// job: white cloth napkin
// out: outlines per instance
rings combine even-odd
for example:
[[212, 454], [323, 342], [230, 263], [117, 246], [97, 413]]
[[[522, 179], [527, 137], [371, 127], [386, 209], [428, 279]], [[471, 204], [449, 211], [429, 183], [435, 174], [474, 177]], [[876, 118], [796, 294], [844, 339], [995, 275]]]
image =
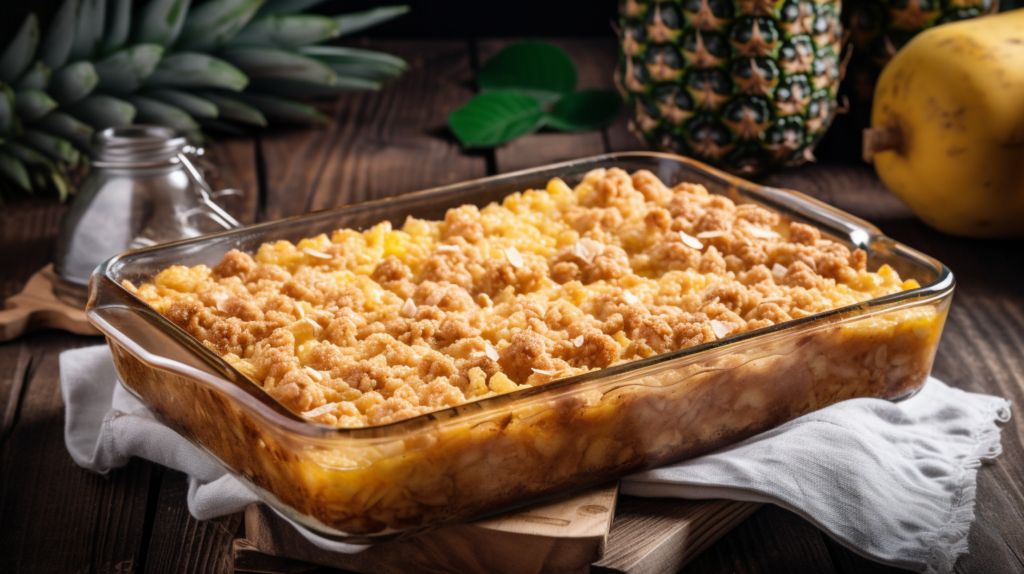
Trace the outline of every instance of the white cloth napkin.
[[[977, 469], [982, 462], [1001, 454], [999, 422], [1010, 420], [1010, 402], [1000, 398], [961, 391], [930, 378], [921, 392], [909, 399], [896, 403], [874, 399], [854, 399], [817, 411], [737, 444], [697, 458], [622, 478], [621, 492], [637, 496], [701, 499], [719, 498], [773, 503], [798, 513], [854, 551], [879, 562], [916, 571], [944, 574], [951, 571], [957, 557], [967, 551], [967, 533], [973, 520]], [[108, 348], [103, 346], [66, 351], [60, 357], [62, 390], [66, 409], [65, 441], [72, 457], [79, 466], [102, 473], [123, 465], [135, 455], [189, 474], [188, 508], [200, 520], [239, 511], [259, 497], [245, 485], [228, 474], [214, 459], [156, 419], [146, 407], [118, 384]], [[327, 540], [298, 528], [305, 537], [320, 548], [352, 554], [366, 547]]]

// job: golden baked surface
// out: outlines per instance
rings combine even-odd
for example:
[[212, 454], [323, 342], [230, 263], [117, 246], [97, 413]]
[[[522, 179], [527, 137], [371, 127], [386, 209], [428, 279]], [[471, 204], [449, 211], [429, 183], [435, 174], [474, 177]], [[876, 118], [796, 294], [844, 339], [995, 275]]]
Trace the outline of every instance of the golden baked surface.
[[903, 282], [891, 268], [865, 271], [866, 254], [822, 238], [817, 230], [754, 205], [739, 205], [688, 182], [669, 189], [650, 172], [591, 171], [574, 190], [557, 178], [544, 189], [517, 193], [479, 210], [471, 205], [449, 210], [443, 222], [408, 218], [399, 231], [386, 221], [366, 231], [342, 230], [293, 243], [264, 243], [254, 257], [231, 250], [215, 268], [173, 266], [159, 273], [152, 283], [125, 287], [219, 354], [289, 408], [312, 420], [344, 428], [385, 424], [476, 399], [702, 343], [918, 286], [913, 280]]

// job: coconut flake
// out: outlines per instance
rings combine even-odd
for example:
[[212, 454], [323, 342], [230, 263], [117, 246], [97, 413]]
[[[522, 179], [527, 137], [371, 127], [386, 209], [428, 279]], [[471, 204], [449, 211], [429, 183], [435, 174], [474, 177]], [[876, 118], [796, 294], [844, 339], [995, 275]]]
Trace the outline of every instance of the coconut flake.
[[696, 250], [700, 250], [704, 247], [703, 243], [696, 238], [680, 230], [678, 233], [683, 243], [688, 246]]
[[711, 324], [712, 328], [715, 333], [717, 338], [721, 339], [725, 337], [730, 333], [736, 329], [736, 325], [732, 323], [715, 320], [711, 320]]
[[333, 256], [329, 254], [313, 249], [309, 247], [304, 247], [303, 252], [310, 256], [322, 259], [333, 259]]
[[631, 305], [636, 303], [640, 300], [636, 296], [629, 291], [624, 289], [623, 294], [623, 298], [627, 304]]
[[728, 234], [728, 230], [712, 230], [701, 232], [696, 234], [696, 238], [702, 239], [706, 239], [724, 236]]
[[768, 230], [753, 226], [748, 226], [746, 231], [752, 236], [758, 238], [764, 239], [777, 238], [781, 236], [774, 231]]
[[499, 355], [496, 349], [488, 342], [485, 347], [485, 355], [491, 360], [497, 362], [499, 358]]
[[546, 370], [542, 369], [532, 368], [532, 371], [539, 374], [545, 375], [552, 376], [556, 375], [559, 371], [553, 370]]
[[522, 267], [524, 263], [521, 253], [514, 247], [509, 247], [504, 250], [506, 257], [512, 266], [518, 268]]
[[318, 382], [323, 380], [323, 376], [317, 371], [307, 366], [302, 369], [313, 379]]
[[314, 418], [324, 414], [332, 412], [336, 407], [339, 403], [328, 403], [312, 410], [301, 413], [303, 417]]
[[573, 341], [574, 346], [578, 348], [581, 347], [584, 341], [584, 336], [582, 335], [578, 335]]
[[415, 316], [416, 310], [416, 306], [412, 299], [408, 297], [405, 301], [398, 313], [403, 317], [407, 318], [411, 318]]
[[787, 272], [787, 268], [778, 263], [775, 263], [772, 268], [771, 273], [776, 280], [781, 279], [785, 276]]

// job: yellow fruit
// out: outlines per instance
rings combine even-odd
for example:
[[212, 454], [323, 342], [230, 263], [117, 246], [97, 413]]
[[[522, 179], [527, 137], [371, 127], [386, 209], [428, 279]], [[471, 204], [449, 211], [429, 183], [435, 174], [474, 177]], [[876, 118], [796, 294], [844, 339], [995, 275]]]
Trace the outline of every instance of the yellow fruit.
[[879, 178], [927, 224], [950, 234], [974, 237], [1024, 236], [1024, 8], [1005, 13], [939, 26], [918, 35], [897, 54], [882, 73], [876, 86], [870, 129], [865, 131], [864, 158], [874, 162]]

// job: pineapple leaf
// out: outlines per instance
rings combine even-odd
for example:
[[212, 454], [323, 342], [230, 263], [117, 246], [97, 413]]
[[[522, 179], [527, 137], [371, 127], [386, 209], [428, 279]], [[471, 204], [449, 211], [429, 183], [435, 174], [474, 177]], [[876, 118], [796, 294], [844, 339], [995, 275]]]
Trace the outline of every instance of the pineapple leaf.
[[106, 13], [106, 0], [81, 0], [78, 13], [73, 40], [69, 57], [72, 61], [92, 59], [97, 53], [104, 36]]
[[27, 170], [22, 162], [5, 151], [0, 151], [0, 174], [29, 193], [33, 191]]
[[43, 61], [37, 60], [27, 72], [23, 74], [16, 86], [19, 89], [31, 89], [44, 90], [48, 87], [51, 75], [51, 70]]
[[357, 90], [378, 90], [382, 85], [378, 82], [357, 78], [339, 77], [333, 85], [316, 84], [302, 81], [298, 81], [274, 79], [254, 79], [250, 85], [250, 89], [264, 93], [287, 97], [319, 98], [328, 97], [335, 97], [342, 93]]
[[99, 83], [99, 77], [93, 65], [86, 61], [80, 61], [66, 66], [54, 73], [51, 79], [50, 92], [61, 105], [69, 105], [79, 101], [89, 95]]
[[155, 99], [143, 96], [133, 95], [126, 98], [137, 110], [136, 118], [139, 122], [166, 126], [184, 132], [194, 132], [199, 130], [199, 126], [187, 112], [175, 106], [164, 103]]
[[408, 64], [402, 59], [392, 55], [376, 51], [338, 46], [329, 46], [318, 45], [314, 46], [303, 46], [297, 50], [301, 54], [314, 57], [328, 64], [342, 63], [347, 64], [352, 63], [370, 66], [378, 66], [398, 69], [404, 71], [408, 69]]
[[534, 98], [520, 94], [500, 92], [477, 95], [472, 100], [449, 115], [449, 124], [452, 130], [464, 147], [493, 147], [539, 129], [545, 124], [545, 114], [538, 100]]
[[15, 93], [15, 109], [20, 117], [26, 122], [32, 122], [41, 118], [51, 111], [58, 107], [58, 103], [51, 98], [47, 93], [41, 90], [17, 90]]
[[146, 91], [144, 95], [148, 96], [174, 106], [180, 108], [198, 120], [202, 118], [214, 119], [218, 117], [219, 111], [216, 105], [212, 102], [190, 93], [178, 90], [165, 88]]
[[176, 47], [183, 50], [210, 51], [226, 43], [246, 25], [265, 0], [210, 0], [189, 12]]
[[574, 90], [577, 80], [577, 70], [571, 59], [565, 51], [551, 43], [533, 40], [518, 42], [499, 51], [482, 66], [478, 74], [478, 82], [481, 93], [498, 91], [518, 93], [536, 98], [543, 103], [551, 103]]
[[3, 149], [19, 160], [26, 164], [33, 165], [53, 166], [53, 162], [41, 153], [36, 150], [15, 141], [11, 141], [0, 145]]
[[233, 96], [261, 111], [268, 119], [292, 123], [329, 123], [330, 118], [310, 106], [290, 100], [268, 95], [244, 92]]
[[619, 95], [609, 90], [601, 90], [591, 89], [572, 93], [564, 96], [554, 105], [545, 123], [552, 128], [563, 131], [583, 131], [603, 127], [612, 121], [622, 107]]
[[145, 84], [151, 86], [186, 87], [202, 87], [221, 88], [240, 92], [249, 82], [248, 77], [240, 70], [226, 61], [205, 54], [189, 52], [179, 52], [164, 57], [156, 69], [147, 79]]
[[94, 129], [90, 126], [61, 111], [55, 111], [48, 114], [32, 126], [70, 141], [83, 150], [87, 150], [90, 144]]
[[278, 15], [272, 14], [255, 18], [230, 41], [228, 45], [239, 45], [276, 46], [282, 48], [292, 48], [320, 42], [338, 36], [338, 23], [333, 19], [326, 16], [303, 14]]
[[121, 49], [127, 44], [131, 28], [131, 16], [132, 0], [113, 0], [114, 6], [109, 15], [108, 30], [103, 47], [103, 54], [109, 54]]
[[68, 183], [56, 165], [51, 165], [49, 171], [50, 179], [58, 193], [58, 198], [60, 202], [64, 202], [67, 198], [69, 193]]
[[233, 136], [245, 136], [250, 135], [250, 132], [236, 124], [216, 119], [200, 118], [197, 121], [208, 131], [214, 131]]
[[397, 69], [375, 66], [367, 66], [359, 64], [343, 64], [337, 63], [329, 65], [340, 78], [357, 78], [377, 82], [383, 82], [395, 78], [402, 74], [402, 71]]
[[14, 121], [16, 117], [15, 110], [15, 100], [14, 91], [9, 86], [0, 81], [0, 133], [12, 133], [15, 126]]
[[270, 0], [258, 10], [258, 15], [276, 13], [299, 13], [318, 5], [324, 2], [324, 0]]
[[142, 10], [137, 24], [136, 41], [144, 43], [153, 43], [168, 47], [172, 46], [178, 38], [191, 4], [191, 0], [151, 0]]
[[202, 92], [202, 96], [217, 105], [220, 112], [220, 118], [232, 120], [244, 123], [257, 125], [263, 127], [267, 125], [266, 117], [257, 109], [249, 105], [234, 98], [235, 94], [228, 96], [206, 91]]
[[74, 36], [75, 23], [78, 10], [78, 0], [65, 0], [52, 21], [40, 48], [40, 58], [53, 70], [60, 68], [67, 62]]
[[68, 141], [58, 137], [39, 130], [31, 129], [26, 129], [22, 137], [22, 141], [55, 160], [62, 163], [74, 165], [78, 163], [81, 158], [81, 153]]
[[162, 46], [155, 44], [138, 44], [116, 52], [95, 64], [95, 69], [99, 77], [99, 88], [105, 92], [115, 94], [125, 94], [137, 91], [142, 85], [145, 79], [151, 75], [160, 61], [164, 50]]
[[371, 27], [395, 18], [409, 12], [409, 6], [405, 5], [399, 6], [389, 6], [376, 8], [362, 12], [341, 15], [335, 16], [338, 26], [338, 35], [343, 36]]
[[134, 106], [123, 100], [102, 94], [94, 94], [77, 103], [68, 110], [73, 116], [97, 129], [104, 129], [110, 127], [131, 124], [136, 114]]
[[7, 46], [0, 59], [0, 82], [15, 83], [33, 60], [40, 36], [38, 19], [34, 13], [30, 13], [25, 19], [20, 29]]
[[257, 47], [228, 47], [221, 52], [222, 57], [239, 68], [250, 78], [269, 78], [301, 81], [324, 85], [333, 85], [338, 77], [331, 68], [316, 60], [293, 52], [273, 48]]

